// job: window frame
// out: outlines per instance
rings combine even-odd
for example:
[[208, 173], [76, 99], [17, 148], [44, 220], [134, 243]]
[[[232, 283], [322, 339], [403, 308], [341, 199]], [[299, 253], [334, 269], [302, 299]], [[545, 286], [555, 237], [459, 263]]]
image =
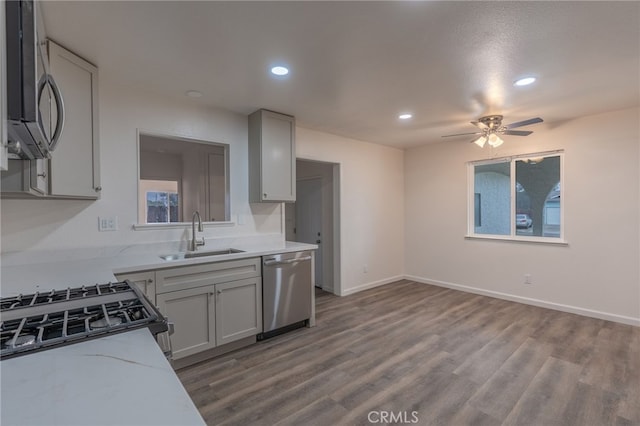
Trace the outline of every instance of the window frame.
[[[556, 150], [531, 153], [481, 160], [467, 162], [467, 231], [465, 238], [470, 239], [499, 240], [517, 242], [550, 244], [569, 245], [565, 238], [565, 198], [566, 188], [564, 170], [564, 150]], [[516, 224], [516, 161], [529, 158], [553, 157], [555, 156], [559, 157], [560, 165], [560, 186], [561, 190], [560, 205], [560, 235], [556, 237], [517, 235]], [[475, 185], [475, 167], [483, 165], [501, 163], [509, 162], [510, 172], [510, 235], [488, 234], [475, 234], [475, 200], [476, 196]]]

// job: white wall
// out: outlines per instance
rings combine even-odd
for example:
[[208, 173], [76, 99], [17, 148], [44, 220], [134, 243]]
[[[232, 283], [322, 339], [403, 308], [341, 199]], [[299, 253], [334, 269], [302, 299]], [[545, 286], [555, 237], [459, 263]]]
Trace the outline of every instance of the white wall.
[[[405, 272], [416, 279], [448, 286], [466, 286], [468, 290], [551, 306], [595, 316], [640, 324], [640, 229], [639, 110], [635, 108], [582, 118], [568, 122], [536, 125], [533, 134], [525, 138], [511, 137], [499, 148], [493, 151], [466, 142], [452, 140], [405, 151], [405, 201], [406, 225]], [[467, 220], [467, 182], [466, 165], [467, 161], [556, 149], [565, 149], [564, 175], [562, 200], [565, 211], [565, 236], [568, 246], [465, 239]], [[523, 285], [524, 274], [531, 274], [533, 285]]]
[[[404, 220], [404, 178], [403, 151], [388, 147], [318, 132], [302, 128], [297, 128], [296, 138], [297, 148], [296, 158], [340, 163], [340, 206], [341, 294], [348, 294], [356, 291], [400, 278], [403, 274]], [[366, 264], [369, 272], [363, 272]]]
[[[281, 233], [282, 206], [278, 204], [248, 204], [247, 116], [198, 106], [198, 100], [159, 97], [152, 93], [143, 92], [111, 82], [102, 73], [99, 88], [99, 111], [102, 196], [99, 201], [52, 200], [3, 200], [1, 207], [2, 224], [1, 229], [2, 252], [87, 247], [94, 247], [185, 239], [184, 230], [154, 230], [134, 231], [131, 225], [137, 222], [137, 128], [153, 133], [183, 136], [230, 144], [231, 217], [242, 214], [246, 225], [205, 228], [206, 238], [244, 235]], [[98, 232], [98, 216], [119, 216], [119, 230], [115, 232]]]

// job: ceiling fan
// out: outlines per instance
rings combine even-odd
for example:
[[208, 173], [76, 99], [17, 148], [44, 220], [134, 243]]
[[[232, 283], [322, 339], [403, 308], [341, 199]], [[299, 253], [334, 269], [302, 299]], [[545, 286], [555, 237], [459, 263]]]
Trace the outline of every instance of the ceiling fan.
[[544, 121], [538, 117], [505, 125], [502, 124], [503, 115], [490, 115], [479, 118], [477, 121], [470, 122], [481, 130], [477, 132], [473, 132], [447, 135], [441, 137], [449, 137], [467, 135], [481, 135], [471, 141], [482, 147], [488, 142], [491, 147], [499, 147], [504, 141], [498, 135], [526, 136], [534, 132], [523, 130], [512, 130], [512, 129], [542, 122]]

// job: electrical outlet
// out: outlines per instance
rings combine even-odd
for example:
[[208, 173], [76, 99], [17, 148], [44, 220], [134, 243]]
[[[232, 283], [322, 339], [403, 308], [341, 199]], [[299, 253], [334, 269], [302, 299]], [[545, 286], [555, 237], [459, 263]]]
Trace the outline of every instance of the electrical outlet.
[[531, 274], [525, 274], [524, 277], [524, 284], [532, 284], [532, 279]]
[[363, 273], [368, 273], [368, 264], [364, 264], [363, 269]]
[[104, 231], [116, 231], [118, 228], [118, 217], [116, 216], [113, 216], [109, 217], [99, 217], [98, 219], [99, 231], [103, 232]]

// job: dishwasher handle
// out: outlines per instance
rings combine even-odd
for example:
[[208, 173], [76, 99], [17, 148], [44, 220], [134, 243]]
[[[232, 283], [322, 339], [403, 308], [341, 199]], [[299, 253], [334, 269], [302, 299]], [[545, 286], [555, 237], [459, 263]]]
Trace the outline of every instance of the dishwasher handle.
[[304, 261], [308, 261], [312, 259], [312, 257], [310, 256], [304, 256], [304, 257], [288, 259], [286, 260], [281, 260], [269, 259], [264, 261], [264, 266], [282, 265], [295, 263]]

